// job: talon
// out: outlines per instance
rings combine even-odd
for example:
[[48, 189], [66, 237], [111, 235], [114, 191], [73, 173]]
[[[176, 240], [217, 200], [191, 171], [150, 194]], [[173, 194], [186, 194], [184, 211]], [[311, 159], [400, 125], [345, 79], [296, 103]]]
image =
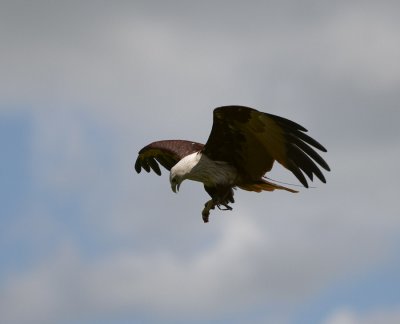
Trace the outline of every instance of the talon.
[[[220, 209], [219, 210], [227, 211], [225, 210], [233, 210], [233, 208], [228, 205], [224, 204], [220, 204], [216, 206]], [[226, 208], [222, 208], [221, 205], [225, 207]]]

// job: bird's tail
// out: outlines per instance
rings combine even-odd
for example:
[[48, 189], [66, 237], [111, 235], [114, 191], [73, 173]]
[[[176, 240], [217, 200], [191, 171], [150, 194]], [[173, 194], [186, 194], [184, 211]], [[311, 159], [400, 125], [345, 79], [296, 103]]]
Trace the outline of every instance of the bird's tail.
[[275, 189], [284, 190], [294, 193], [297, 193], [298, 191], [273, 183], [263, 179], [260, 179], [260, 180], [252, 182], [242, 184], [238, 185], [238, 187], [244, 190], [249, 191], [261, 192], [262, 191], [274, 191]]

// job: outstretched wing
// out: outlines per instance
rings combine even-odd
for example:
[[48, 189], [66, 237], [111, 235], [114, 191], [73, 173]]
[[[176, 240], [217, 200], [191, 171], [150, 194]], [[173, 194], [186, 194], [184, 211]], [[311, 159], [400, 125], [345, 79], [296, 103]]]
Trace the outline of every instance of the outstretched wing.
[[161, 171], [158, 162], [168, 170], [170, 170], [179, 160], [188, 155], [194, 153], [203, 149], [204, 145], [199, 143], [183, 140], [164, 140], [151, 143], [140, 150], [138, 157], [135, 163], [135, 169], [139, 174], [142, 168], [149, 172], [153, 170], [156, 174], [161, 175]]
[[315, 140], [306, 134], [307, 130], [299, 124], [278, 116], [261, 112], [251, 108], [240, 106], [225, 106], [214, 109], [213, 126], [208, 140], [202, 152], [214, 160], [227, 162], [235, 166], [244, 176], [254, 180], [260, 179], [266, 172], [270, 171], [275, 160], [293, 173], [304, 186], [309, 187], [304, 174], [312, 181], [314, 173], [323, 183], [327, 181], [317, 165], [330, 172], [328, 164], [323, 159], [313, 148], [326, 152], [325, 148]]

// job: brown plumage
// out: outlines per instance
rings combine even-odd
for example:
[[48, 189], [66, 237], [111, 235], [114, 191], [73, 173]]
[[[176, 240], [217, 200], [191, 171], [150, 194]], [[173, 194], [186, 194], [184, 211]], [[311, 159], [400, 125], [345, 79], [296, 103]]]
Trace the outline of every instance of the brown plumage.
[[146, 146], [139, 151], [139, 155], [135, 164], [135, 169], [139, 174], [142, 168], [148, 172], [152, 169], [157, 175], [161, 175], [161, 171], [157, 162], [158, 162], [169, 171], [170, 171], [173, 166], [183, 158], [188, 155], [199, 151], [203, 149], [204, 145], [199, 143], [183, 140], [164, 140], [160, 141], [154, 142]]
[[203, 182], [205, 189], [212, 198], [205, 205], [203, 212], [203, 220], [207, 222], [210, 209], [219, 208], [232, 209], [228, 204], [234, 202], [232, 189], [238, 187], [245, 190], [259, 192], [264, 190], [269, 191], [281, 189], [293, 192], [297, 191], [265, 180], [264, 175], [271, 170], [275, 160], [293, 173], [304, 186], [308, 187], [306, 176], [312, 181], [314, 175], [325, 183], [325, 177], [317, 165], [330, 172], [328, 164], [323, 159], [313, 148], [326, 152], [325, 147], [304, 133], [308, 131], [299, 124], [281, 117], [261, 112], [251, 108], [240, 106], [225, 106], [214, 109], [212, 130], [205, 145], [195, 142], [180, 140], [169, 140], [154, 142], [141, 149], [135, 164], [135, 170], [139, 173], [143, 167], [148, 172], [152, 170], [160, 175], [159, 163], [171, 171], [170, 178], [172, 189], [176, 191], [183, 180], [188, 179]]

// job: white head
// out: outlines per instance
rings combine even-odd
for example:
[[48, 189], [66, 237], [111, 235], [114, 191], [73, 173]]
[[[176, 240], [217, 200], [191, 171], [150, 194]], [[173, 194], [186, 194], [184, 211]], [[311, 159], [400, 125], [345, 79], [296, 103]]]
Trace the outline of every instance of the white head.
[[176, 193], [178, 191], [181, 184], [185, 179], [190, 179], [194, 180], [191, 173], [192, 169], [196, 166], [201, 156], [201, 155], [196, 152], [185, 157], [178, 162], [170, 171], [170, 182], [172, 191]]

